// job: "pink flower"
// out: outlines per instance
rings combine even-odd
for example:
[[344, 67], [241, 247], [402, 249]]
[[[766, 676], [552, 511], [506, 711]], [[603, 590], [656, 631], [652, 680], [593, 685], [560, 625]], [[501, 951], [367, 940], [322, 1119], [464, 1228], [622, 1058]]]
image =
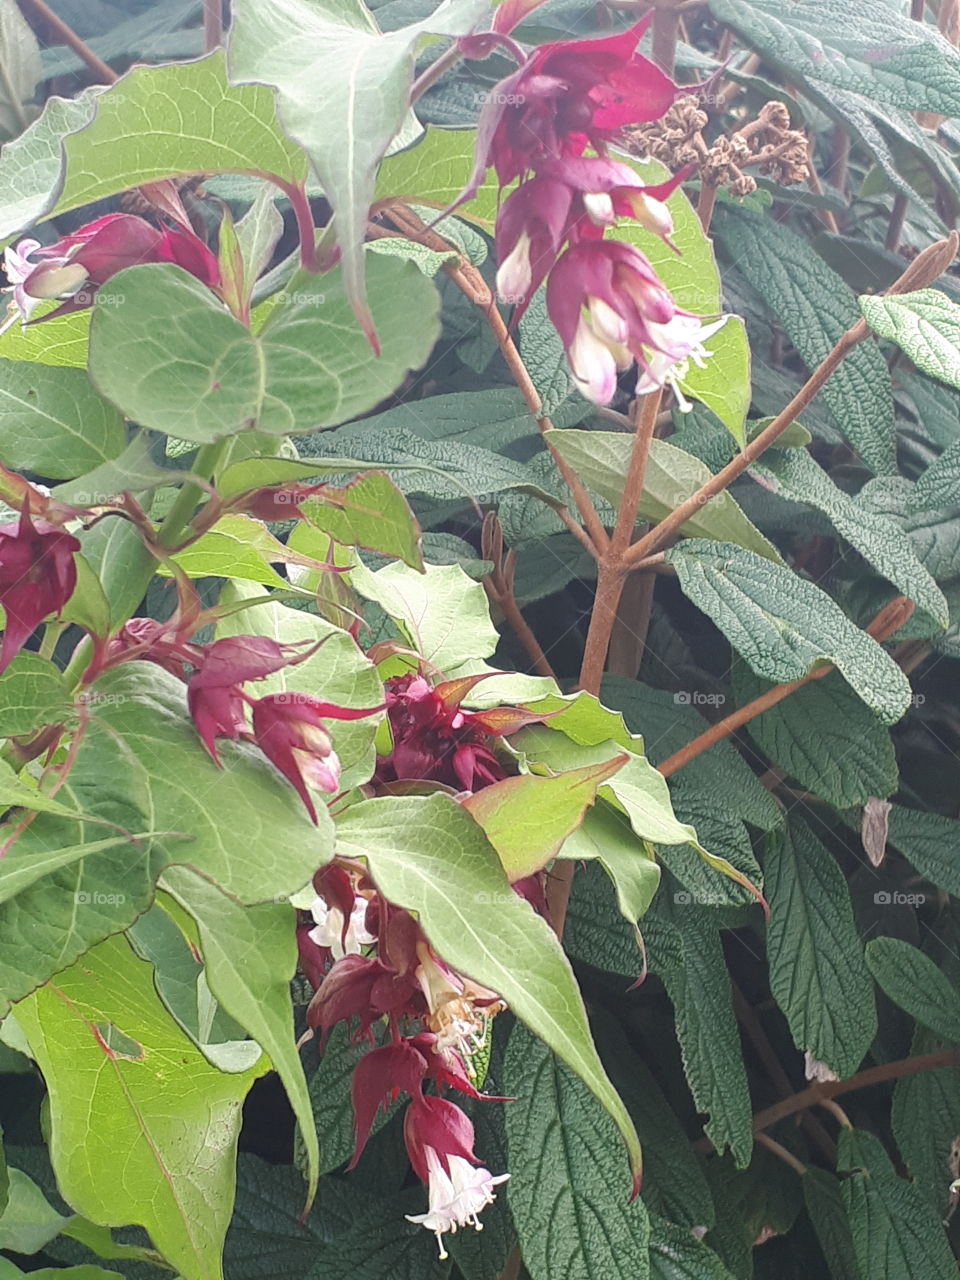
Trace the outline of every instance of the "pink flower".
[[350, 709], [323, 702], [304, 693], [272, 694], [255, 702], [253, 709], [253, 733], [258, 746], [293, 786], [303, 801], [313, 821], [317, 822], [317, 812], [310, 794], [311, 789], [334, 795], [339, 787], [340, 765], [324, 722], [328, 719], [355, 720], [372, 715], [383, 708]]
[[478, 681], [479, 676], [432, 685], [421, 675], [408, 675], [387, 680], [387, 709], [393, 744], [392, 752], [378, 762], [377, 780], [383, 782], [429, 778], [460, 790], [475, 791], [507, 775], [493, 751], [491, 737], [512, 733], [527, 724], [538, 722], [544, 717], [519, 709], [503, 707], [483, 712], [463, 711], [459, 702]]
[[719, 325], [703, 326], [701, 320], [679, 309], [645, 257], [633, 247], [616, 241], [587, 241], [567, 250], [551, 273], [547, 284], [547, 307], [566, 349], [570, 368], [584, 396], [598, 404], [607, 403], [615, 394], [618, 372], [626, 370], [636, 360], [640, 366], [642, 386], [662, 386], [677, 363], [690, 357], [701, 358], [702, 343]]
[[654, 121], [663, 115], [678, 95], [690, 91], [673, 83], [655, 64], [635, 51], [653, 16], [649, 14], [639, 24], [620, 34], [600, 39], [547, 43], [536, 48], [518, 70], [498, 83], [490, 92], [477, 125], [477, 163], [466, 194], [472, 194], [490, 163], [495, 167], [501, 187], [550, 160], [581, 153], [588, 143], [600, 152], [628, 124]]
[[198, 649], [198, 666], [187, 682], [188, 708], [203, 744], [214, 762], [221, 765], [214, 741], [220, 736], [235, 741], [247, 731], [246, 708], [248, 699], [240, 686], [246, 682], [260, 680], [286, 666], [298, 656], [290, 645], [282, 645], [266, 637], [246, 635], [225, 638]]
[[180, 266], [212, 289], [220, 284], [218, 259], [193, 232], [181, 227], [159, 229], [136, 215], [110, 213], [45, 247], [30, 238], [5, 251], [4, 269], [13, 287], [13, 304], [25, 325], [39, 301], [63, 297], [62, 305], [42, 318], [46, 319], [90, 306], [98, 288], [122, 269], [143, 263], [170, 262]]
[[32, 523], [28, 508], [24, 507], [19, 520], [0, 526], [0, 602], [6, 615], [0, 659], [0, 672], [4, 671], [39, 624], [52, 615], [58, 614], [70, 598], [76, 586], [77, 574], [74, 554], [80, 550], [80, 541], [63, 530], [42, 520]]
[[448, 1257], [443, 1245], [443, 1235], [469, 1224], [481, 1230], [478, 1214], [495, 1199], [493, 1188], [510, 1178], [508, 1173], [494, 1176], [481, 1165], [473, 1150], [474, 1132], [469, 1118], [454, 1104], [434, 1096], [420, 1096], [411, 1101], [404, 1118], [404, 1140], [413, 1169], [419, 1178], [428, 1185], [429, 1208], [425, 1215], [406, 1215], [409, 1221], [425, 1227], [437, 1235], [441, 1259]]

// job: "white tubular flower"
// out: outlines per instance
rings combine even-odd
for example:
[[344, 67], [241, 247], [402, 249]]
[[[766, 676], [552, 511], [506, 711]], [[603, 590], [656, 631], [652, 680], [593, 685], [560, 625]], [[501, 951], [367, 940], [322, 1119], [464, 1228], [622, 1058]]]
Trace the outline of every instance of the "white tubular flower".
[[428, 1189], [429, 1205], [428, 1212], [421, 1215], [406, 1215], [408, 1221], [432, 1231], [437, 1237], [441, 1260], [448, 1258], [443, 1241], [444, 1233], [454, 1233], [461, 1227], [471, 1225], [477, 1230], [482, 1230], [479, 1213], [495, 1200], [494, 1187], [508, 1180], [509, 1174], [493, 1175], [486, 1168], [474, 1166], [462, 1156], [448, 1155], [449, 1174], [444, 1170], [440, 1157], [433, 1148], [427, 1147], [425, 1153], [429, 1171]]

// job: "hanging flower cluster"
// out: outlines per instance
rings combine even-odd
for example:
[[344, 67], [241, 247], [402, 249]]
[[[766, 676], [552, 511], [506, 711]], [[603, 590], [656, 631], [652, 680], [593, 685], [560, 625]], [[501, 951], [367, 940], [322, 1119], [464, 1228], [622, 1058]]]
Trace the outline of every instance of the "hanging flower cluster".
[[377, 713], [384, 708], [345, 708], [296, 691], [254, 698], [243, 688], [311, 655], [318, 647], [279, 643], [266, 637], [247, 635], [224, 638], [202, 646], [188, 639], [200, 624], [196, 618], [188, 622], [176, 616], [165, 623], [139, 617], [128, 622], [110, 642], [96, 672], [136, 658], [152, 661], [186, 682], [188, 707], [201, 741], [216, 765], [221, 766], [216, 740], [252, 740], [293, 786], [314, 822], [318, 820], [312, 792], [333, 795], [339, 790], [340, 766], [325, 720], [357, 720]]
[[[508, 1177], [484, 1169], [473, 1149], [473, 1128], [466, 1114], [439, 1094], [445, 1088], [479, 1099], [472, 1063], [489, 1032], [490, 1019], [504, 1007], [497, 995], [455, 972], [436, 955], [414, 917], [383, 899], [360, 865], [338, 861], [321, 869], [313, 879], [316, 896], [310, 910], [312, 921], [298, 928], [301, 967], [315, 989], [306, 1019], [323, 1043], [335, 1023], [350, 1021], [357, 1036], [374, 1040], [374, 1028], [384, 1026], [389, 1042], [366, 1053], [355, 1068], [352, 1085], [356, 1142], [351, 1168], [359, 1159], [380, 1106], [387, 1107], [403, 1092], [410, 1099], [404, 1118], [404, 1140], [413, 1170], [428, 1185], [429, 1211], [409, 1219], [436, 1233], [444, 1257], [442, 1236], [468, 1224], [480, 1229], [479, 1212], [494, 1199], [494, 1188]], [[485, 711], [464, 711], [460, 702], [483, 676], [430, 684], [422, 674], [412, 673], [386, 681], [387, 718], [392, 741], [390, 751], [379, 758], [372, 786], [390, 788], [405, 782], [433, 782], [464, 795], [494, 784], [508, 775], [496, 751], [497, 738], [544, 718], [518, 708], [500, 707]], [[541, 877], [531, 877], [513, 888], [545, 912]], [[438, 1092], [424, 1093], [428, 1084]]]
[[137, 215], [120, 213], [103, 216], [46, 247], [33, 238], [24, 239], [4, 251], [4, 269], [12, 296], [6, 321], [0, 324], [0, 334], [18, 319], [26, 325], [41, 302], [60, 298], [61, 304], [42, 317], [43, 321], [91, 306], [100, 287], [124, 268], [145, 263], [172, 263], [181, 267], [209, 287], [216, 288], [220, 282], [220, 270], [216, 256], [191, 229], [185, 215], [180, 225], [160, 229]]
[[571, 371], [584, 396], [597, 403], [608, 403], [615, 394], [618, 374], [636, 362], [639, 368], [638, 394], [663, 385], [683, 361], [703, 359], [703, 341], [724, 322], [703, 326], [697, 317], [679, 308], [645, 256], [631, 245], [603, 239], [619, 217], [630, 217], [669, 243], [673, 223], [665, 201], [687, 173], [655, 186], [646, 186], [630, 166], [610, 158], [606, 150], [625, 126], [657, 120], [688, 87], [679, 87], [635, 48], [650, 21], [649, 16], [633, 28], [610, 38], [545, 44], [534, 50], [519, 69], [492, 89], [479, 120], [476, 167], [466, 194], [473, 192], [491, 164], [502, 187], [521, 179], [500, 209], [496, 224], [497, 286], [501, 300], [516, 305], [520, 315], [545, 279], [548, 311], [564, 343]]

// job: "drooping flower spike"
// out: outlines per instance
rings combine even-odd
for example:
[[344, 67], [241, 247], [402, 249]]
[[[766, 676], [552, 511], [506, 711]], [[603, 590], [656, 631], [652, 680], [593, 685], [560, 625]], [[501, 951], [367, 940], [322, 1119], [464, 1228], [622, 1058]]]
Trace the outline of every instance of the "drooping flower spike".
[[174, 263], [214, 289], [220, 282], [220, 271], [216, 257], [197, 235], [183, 226], [160, 228], [135, 215], [118, 213], [101, 217], [46, 247], [30, 238], [4, 250], [4, 267], [13, 297], [9, 318], [0, 331], [18, 318], [26, 325], [41, 300], [62, 299], [61, 305], [43, 316], [44, 320], [91, 306], [98, 289], [122, 269], [145, 263]]

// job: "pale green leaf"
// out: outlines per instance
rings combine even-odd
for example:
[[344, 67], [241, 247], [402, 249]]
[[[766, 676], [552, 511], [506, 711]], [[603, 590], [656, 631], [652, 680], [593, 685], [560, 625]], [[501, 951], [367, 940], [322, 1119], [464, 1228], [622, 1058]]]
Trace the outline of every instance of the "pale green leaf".
[[383, 798], [364, 801], [349, 808], [337, 824], [337, 849], [341, 855], [365, 858], [378, 888], [390, 901], [415, 913], [432, 945], [450, 966], [500, 994], [516, 1015], [584, 1080], [616, 1122], [629, 1151], [631, 1168], [639, 1170], [639, 1147], [632, 1122], [604, 1073], [592, 1043], [581, 998], [567, 960], [553, 932], [527, 903], [512, 893], [497, 856], [478, 825], [449, 797], [437, 794], [429, 797]]
[[[251, 428], [279, 437], [329, 426], [367, 411], [393, 392], [408, 370], [425, 362], [438, 332], [438, 299], [434, 286], [409, 264], [381, 257], [371, 260], [369, 273], [374, 289], [374, 310], [381, 336], [381, 354], [376, 356], [353, 321], [340, 270], [292, 291], [256, 337], [228, 313], [208, 289], [182, 269], [165, 263], [130, 267], [112, 279], [113, 292], [97, 301], [91, 328], [90, 374], [99, 391], [141, 425], [201, 444]], [[411, 309], [419, 316], [416, 327], [408, 324]]]
[[[621, 498], [633, 445], [632, 435], [621, 432], [570, 430], [550, 431], [549, 440], [588, 488], [597, 493], [616, 508]], [[666, 441], [654, 439], [651, 446], [638, 513], [639, 520], [662, 520], [710, 479], [712, 473], [700, 460]], [[707, 537], [740, 545], [775, 562], [780, 562], [780, 554], [745, 515], [731, 494], [723, 492], [704, 505], [684, 523], [681, 531], [688, 537]]]
[[[228, 45], [229, 72], [232, 83], [275, 86], [279, 115], [287, 134], [304, 148], [333, 211], [348, 296], [368, 333], [382, 328], [375, 309], [371, 318], [365, 304], [363, 240], [379, 162], [408, 119], [415, 49], [426, 34], [466, 35], [487, 12], [486, 0], [446, 0], [428, 19], [382, 34], [369, 10], [358, 0], [275, 0], [268, 8], [251, 0], [239, 0], [234, 9]], [[375, 299], [384, 286], [371, 282], [370, 295]]]
[[745, 442], [745, 422], [751, 399], [750, 368], [750, 352], [744, 321], [738, 316], [729, 316], [720, 330], [709, 338], [704, 345], [707, 353], [703, 365], [690, 361], [686, 373], [678, 379], [681, 391], [705, 404], [727, 428], [741, 449]]
[[[154, 992], [150, 967], [135, 957], [123, 938], [106, 940], [51, 983], [18, 1004], [16, 1014], [47, 1084], [51, 1111], [51, 1154], [62, 1195], [82, 1215], [104, 1225], [142, 1224], [156, 1246], [187, 1280], [220, 1280], [220, 1254], [233, 1203], [234, 1170], [242, 1102], [257, 1073], [224, 1074], [212, 1067], [166, 1012]], [[109, 1048], [99, 1027], [117, 1027], [141, 1049], [139, 1059]], [[172, 1110], [170, 1087], [175, 1082], [176, 1107]]]
[[96, 393], [84, 372], [78, 369], [50, 367], [40, 374], [33, 363], [0, 359], [0, 451], [7, 466], [58, 479], [75, 477], [118, 455], [125, 445], [124, 423], [119, 413]]

